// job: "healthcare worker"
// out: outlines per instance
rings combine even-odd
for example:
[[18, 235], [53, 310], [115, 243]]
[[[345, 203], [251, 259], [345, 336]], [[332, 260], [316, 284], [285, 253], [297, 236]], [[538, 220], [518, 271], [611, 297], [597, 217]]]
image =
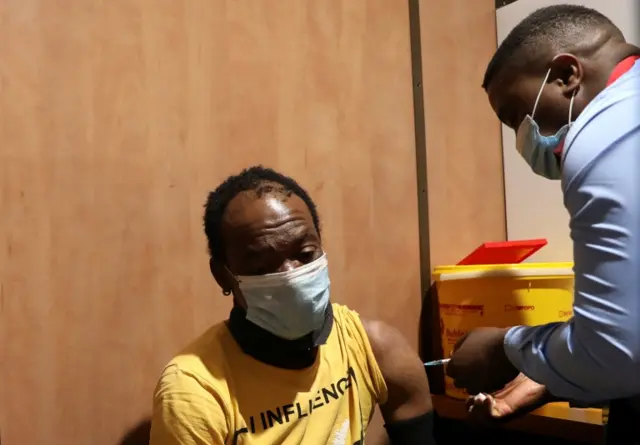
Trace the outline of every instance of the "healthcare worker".
[[[482, 328], [470, 331], [457, 345], [447, 370], [457, 386], [465, 388], [472, 394], [495, 391], [522, 373], [545, 388], [539, 395], [592, 404], [611, 401], [610, 423], [615, 425], [625, 416], [635, 421], [626, 425], [633, 429], [640, 423], [640, 403], [636, 397], [640, 392], [640, 49], [626, 41], [621, 31], [606, 17], [593, 9], [572, 5], [557, 5], [537, 10], [516, 26], [499, 47], [488, 66], [483, 84], [492, 107], [502, 122], [517, 132], [516, 147], [533, 172], [550, 180], [558, 180], [569, 215], [575, 267], [574, 316], [570, 321], [533, 327], [516, 326], [508, 329]], [[635, 443], [628, 434], [611, 443]], [[542, 213], [538, 224], [546, 224]]]

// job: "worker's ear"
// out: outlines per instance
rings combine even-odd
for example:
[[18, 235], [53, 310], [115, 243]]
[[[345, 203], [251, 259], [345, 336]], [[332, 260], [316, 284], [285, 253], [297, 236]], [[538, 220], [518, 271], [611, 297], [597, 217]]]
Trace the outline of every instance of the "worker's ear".
[[556, 56], [551, 63], [550, 70], [549, 81], [557, 84], [560, 88], [564, 96], [569, 98], [576, 95], [583, 81], [584, 71], [582, 64], [574, 54], [564, 53]]

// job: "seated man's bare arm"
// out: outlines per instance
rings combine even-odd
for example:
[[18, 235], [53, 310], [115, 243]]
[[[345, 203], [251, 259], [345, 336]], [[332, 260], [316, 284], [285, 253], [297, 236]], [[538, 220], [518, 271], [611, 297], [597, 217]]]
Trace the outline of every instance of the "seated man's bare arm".
[[387, 430], [393, 443], [401, 443], [405, 445], [433, 443], [433, 407], [428, 379], [422, 361], [416, 352], [397, 329], [385, 323], [377, 321], [363, 321], [364, 325], [377, 362], [386, 384], [388, 394], [386, 402], [380, 406]]

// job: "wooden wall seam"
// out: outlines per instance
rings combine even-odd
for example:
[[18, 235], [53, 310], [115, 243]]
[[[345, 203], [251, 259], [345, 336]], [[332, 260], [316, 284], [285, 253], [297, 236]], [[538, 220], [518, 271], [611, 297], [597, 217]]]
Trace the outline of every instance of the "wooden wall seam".
[[427, 172], [426, 123], [425, 117], [422, 62], [422, 53], [420, 19], [420, 0], [408, 0], [409, 12], [411, 54], [414, 115], [417, 187], [419, 233], [420, 249], [420, 269], [421, 297], [425, 296], [430, 286], [431, 278], [430, 244], [429, 225], [429, 203], [427, 187], [428, 183]]

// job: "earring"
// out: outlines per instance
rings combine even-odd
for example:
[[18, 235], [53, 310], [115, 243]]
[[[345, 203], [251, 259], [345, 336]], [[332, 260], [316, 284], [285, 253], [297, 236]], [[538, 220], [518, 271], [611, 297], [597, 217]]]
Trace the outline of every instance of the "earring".
[[223, 295], [228, 296], [232, 293], [231, 292], [230, 290], [223, 290]]

